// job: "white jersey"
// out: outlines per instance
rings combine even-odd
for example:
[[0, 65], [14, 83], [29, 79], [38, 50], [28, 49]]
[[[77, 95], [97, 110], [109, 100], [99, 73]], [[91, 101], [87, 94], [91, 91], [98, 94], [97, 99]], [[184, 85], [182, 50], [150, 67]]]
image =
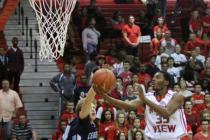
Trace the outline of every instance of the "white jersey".
[[[155, 140], [165, 140], [178, 139], [183, 136], [187, 134], [186, 125], [186, 120], [183, 108], [178, 109], [177, 111], [168, 118], [163, 117], [158, 114], [148, 106], [146, 104], [145, 114], [146, 126], [145, 130], [145, 134], [148, 139]], [[171, 100], [175, 93], [175, 92], [169, 90], [165, 97], [164, 97], [160, 102], [156, 100], [156, 98], [153, 93], [150, 92], [145, 94], [146, 98], [158, 105], [165, 107]]]

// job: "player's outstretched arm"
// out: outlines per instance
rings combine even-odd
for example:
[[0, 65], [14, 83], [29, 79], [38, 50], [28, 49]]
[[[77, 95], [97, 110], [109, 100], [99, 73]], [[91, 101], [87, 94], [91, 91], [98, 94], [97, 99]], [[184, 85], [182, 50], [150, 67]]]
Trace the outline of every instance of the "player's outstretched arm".
[[105, 95], [104, 93], [103, 98], [115, 106], [122, 109], [129, 110], [133, 110], [138, 108], [139, 107], [143, 106], [143, 105], [142, 101], [138, 98], [134, 100], [130, 101], [124, 101], [113, 98], [106, 94]]
[[81, 108], [81, 111], [79, 113], [79, 118], [81, 119], [85, 119], [89, 114], [92, 106], [91, 105], [93, 102], [95, 98], [96, 93], [93, 88], [93, 85], [89, 90], [86, 97], [85, 98]]

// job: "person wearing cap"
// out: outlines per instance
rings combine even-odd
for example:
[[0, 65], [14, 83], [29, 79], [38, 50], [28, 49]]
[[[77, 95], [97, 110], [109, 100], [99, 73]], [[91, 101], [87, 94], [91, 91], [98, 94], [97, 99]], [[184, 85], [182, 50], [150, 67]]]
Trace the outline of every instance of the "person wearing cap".
[[127, 45], [127, 53], [132, 55], [136, 56], [138, 51], [138, 46], [140, 41], [141, 31], [140, 27], [135, 24], [135, 20], [134, 16], [131, 15], [130, 17], [129, 15], [128, 24], [127, 24], [123, 27], [122, 34], [123, 32], [123, 37]]

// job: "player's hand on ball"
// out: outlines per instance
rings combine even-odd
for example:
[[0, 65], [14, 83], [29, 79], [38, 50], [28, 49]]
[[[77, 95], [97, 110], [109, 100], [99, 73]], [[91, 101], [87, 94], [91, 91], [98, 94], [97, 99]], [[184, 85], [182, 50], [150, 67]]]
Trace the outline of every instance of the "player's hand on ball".
[[105, 95], [103, 94], [107, 94], [106, 93], [102, 87], [101, 89], [101, 87], [94, 84], [92, 86], [95, 92], [99, 95], [103, 97]]

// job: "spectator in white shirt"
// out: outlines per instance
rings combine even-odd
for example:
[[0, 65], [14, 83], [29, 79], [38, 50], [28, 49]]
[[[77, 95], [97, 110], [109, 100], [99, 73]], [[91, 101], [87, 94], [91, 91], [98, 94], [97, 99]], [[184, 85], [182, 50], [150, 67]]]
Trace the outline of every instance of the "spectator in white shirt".
[[123, 63], [123, 59], [120, 55], [116, 55], [115, 59], [115, 63], [113, 65], [113, 71], [115, 74], [115, 75], [119, 76], [124, 70]]
[[195, 49], [196, 55], [196, 59], [202, 62], [204, 66], [205, 60], [205, 56], [201, 55], [201, 50], [199, 46], [196, 46]]
[[88, 27], [85, 28], [82, 32], [82, 39], [83, 47], [84, 51], [88, 54], [90, 54], [94, 52], [97, 52], [99, 41], [99, 37], [101, 36], [100, 32], [96, 30], [95, 26], [96, 22], [94, 18], [91, 18], [88, 23], [89, 24]]
[[160, 69], [162, 69], [162, 63], [167, 63], [167, 60], [169, 56], [165, 53], [162, 53], [160, 56], [160, 63], [157, 67]]
[[171, 54], [171, 56], [174, 60], [174, 66], [177, 67], [182, 68], [185, 64], [187, 61], [186, 56], [185, 55], [181, 53], [181, 47], [178, 43], [175, 48], [175, 53]]
[[165, 53], [169, 55], [170, 55], [175, 52], [175, 50], [176, 40], [171, 37], [171, 31], [166, 31], [166, 32], [163, 39], [161, 41], [161, 46], [165, 48]]
[[174, 77], [174, 82], [177, 83], [180, 77], [180, 68], [178, 68], [174, 67], [174, 59], [171, 57], [169, 57], [167, 61], [168, 63], [168, 67], [167, 71], [170, 75]]
[[161, 64], [161, 56], [164, 52], [165, 54], [165, 48], [160, 46], [158, 56], [157, 54], [155, 64], [158, 68]]

